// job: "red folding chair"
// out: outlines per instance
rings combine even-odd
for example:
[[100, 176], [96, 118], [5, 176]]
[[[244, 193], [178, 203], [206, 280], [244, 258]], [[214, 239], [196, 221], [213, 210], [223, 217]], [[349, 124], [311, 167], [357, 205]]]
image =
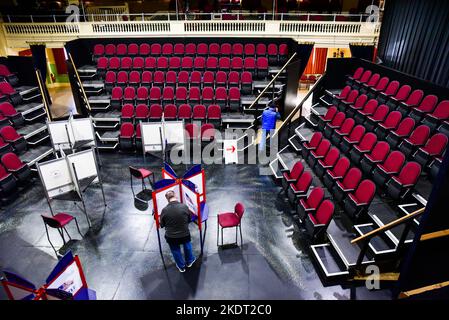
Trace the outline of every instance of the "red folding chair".
[[243, 244], [242, 235], [241, 224], [241, 220], [243, 216], [245, 209], [243, 204], [237, 203], [234, 208], [234, 212], [221, 213], [217, 215], [217, 246], [219, 246], [219, 239], [218, 241], [220, 228], [221, 226], [221, 246], [223, 246], [223, 230], [227, 228], [231, 228], [235, 227], [236, 233], [236, 239], [235, 244], [237, 245], [238, 238], [237, 231], [238, 228], [240, 232], [241, 244]]

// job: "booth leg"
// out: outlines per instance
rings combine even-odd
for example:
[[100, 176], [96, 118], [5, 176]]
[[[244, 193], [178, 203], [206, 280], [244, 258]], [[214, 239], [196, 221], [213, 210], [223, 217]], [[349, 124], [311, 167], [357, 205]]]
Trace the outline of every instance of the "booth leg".
[[69, 240], [73, 240], [72, 239], [70, 235], [64, 226], [63, 229], [66, 233], [69, 238]]
[[83, 209], [85, 215], [88, 223], [89, 228], [91, 228], [91, 222], [87, 213], [87, 210], [85, 204], [84, 199], [82, 199]]
[[107, 206], [106, 202], [105, 195], [102, 183], [100, 183], [102, 194], [104, 204], [105, 208]]
[[165, 270], [166, 268], [166, 266], [165, 261], [163, 255], [161, 243], [159, 228], [157, 228], [157, 232], [158, 240], [159, 249], [161, 257], [163, 264]]
[[201, 257], [203, 254], [203, 244], [204, 244], [203, 240], [202, 229], [198, 230], [200, 231], [200, 243], [201, 253]]
[[217, 218], [217, 246], [219, 246], [219, 238], [220, 232], [219, 228], [218, 217]]
[[243, 246], [243, 241], [242, 234], [241, 223], [239, 224], [240, 234], [241, 242], [241, 246]]

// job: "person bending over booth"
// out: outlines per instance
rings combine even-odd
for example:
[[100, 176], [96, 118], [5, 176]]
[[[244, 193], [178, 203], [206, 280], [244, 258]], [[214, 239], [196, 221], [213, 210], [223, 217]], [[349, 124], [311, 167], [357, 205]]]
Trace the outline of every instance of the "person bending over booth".
[[[166, 229], [165, 236], [167, 243], [168, 243], [177, 267], [180, 272], [185, 272], [186, 267], [191, 267], [196, 260], [196, 258], [193, 254], [192, 250], [191, 239], [189, 228], [189, 224], [191, 220], [191, 213], [188, 207], [177, 199], [175, 193], [170, 190], [164, 195], [168, 201], [167, 206], [162, 210], [160, 218], [160, 227]], [[184, 258], [181, 251], [181, 245], [183, 246], [184, 252]]]
[[267, 136], [267, 131], [269, 132], [271, 136], [276, 126], [276, 121], [281, 117], [277, 107], [275, 104], [271, 104], [268, 108], [263, 111], [262, 116], [262, 132], [261, 139], [259, 143], [259, 151], [261, 151], [265, 149], [265, 145]]

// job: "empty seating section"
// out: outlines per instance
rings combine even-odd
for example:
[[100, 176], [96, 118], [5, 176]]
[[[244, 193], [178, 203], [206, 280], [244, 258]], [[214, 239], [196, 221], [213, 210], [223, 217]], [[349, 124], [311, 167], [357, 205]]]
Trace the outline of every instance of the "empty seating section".
[[[258, 79], [268, 79], [269, 71], [269, 65], [280, 64], [286, 61], [289, 47], [285, 44], [243, 43], [209, 43], [186, 43], [160, 43], [125, 44], [94, 44], [92, 57], [97, 66], [97, 75], [104, 80], [104, 89], [111, 94], [111, 106], [120, 109], [125, 103], [132, 104], [147, 103], [149, 108], [151, 104], [175, 104], [178, 108], [182, 104], [190, 104], [219, 105], [223, 111], [241, 111], [241, 95], [253, 95], [254, 81]], [[149, 92], [149, 97], [145, 99], [144, 90], [138, 90], [144, 86]], [[161, 92], [160, 98], [157, 90], [152, 89], [160, 86]], [[134, 93], [134, 89], [141, 93], [137, 99]], [[173, 95], [167, 87], [172, 87], [174, 91]]]

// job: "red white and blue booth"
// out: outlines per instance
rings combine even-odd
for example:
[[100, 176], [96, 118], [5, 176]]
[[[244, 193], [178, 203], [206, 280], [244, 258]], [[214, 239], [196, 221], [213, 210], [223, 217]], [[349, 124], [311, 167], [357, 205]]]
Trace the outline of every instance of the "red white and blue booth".
[[12, 300], [96, 300], [96, 292], [88, 287], [81, 264], [78, 256], [74, 256], [70, 250], [64, 256], [58, 263], [47, 278], [45, 284], [38, 288], [31, 282], [19, 275], [8, 271], [3, 271], [5, 276], [0, 280], [9, 299]]
[[160, 225], [159, 217], [162, 210], [168, 203], [165, 195], [169, 190], [173, 191], [180, 202], [186, 204], [192, 213], [192, 222], [197, 224], [200, 235], [201, 254], [203, 254], [204, 241], [207, 229], [208, 209], [206, 202], [205, 172], [200, 165], [196, 165], [189, 169], [180, 179], [169, 164], [164, 163], [162, 174], [163, 179], [155, 182], [152, 195], [153, 203], [154, 216], [162, 260], [164, 261], [162, 254], [159, 229]]

